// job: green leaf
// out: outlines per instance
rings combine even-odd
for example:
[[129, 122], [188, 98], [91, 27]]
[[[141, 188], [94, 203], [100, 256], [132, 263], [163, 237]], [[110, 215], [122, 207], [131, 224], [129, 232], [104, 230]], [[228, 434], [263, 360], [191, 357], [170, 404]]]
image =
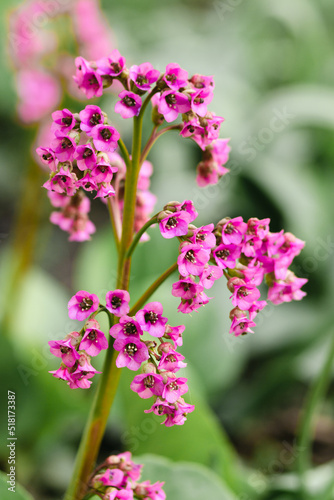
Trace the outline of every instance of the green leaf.
[[33, 500], [33, 497], [21, 486], [15, 481], [14, 490], [9, 490], [12, 486], [9, 482], [8, 484], [9, 478], [4, 472], [0, 472], [0, 496], [1, 500], [13, 500], [15, 497], [15, 500]]
[[143, 472], [143, 479], [152, 481], [150, 482], [162, 481], [166, 482], [163, 488], [168, 499], [179, 500], [203, 500], [203, 498], [225, 500], [235, 500], [235, 496], [218, 476], [209, 469], [201, 465], [183, 462], [174, 463], [171, 461], [156, 455], [146, 455], [135, 458], [135, 461], [144, 465]]

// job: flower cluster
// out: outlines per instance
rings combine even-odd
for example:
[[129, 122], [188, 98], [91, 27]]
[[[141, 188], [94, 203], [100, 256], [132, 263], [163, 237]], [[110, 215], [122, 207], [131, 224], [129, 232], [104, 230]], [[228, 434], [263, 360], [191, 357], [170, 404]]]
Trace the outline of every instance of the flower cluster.
[[118, 455], [113, 455], [108, 457], [103, 464], [98, 467], [90, 481], [89, 485], [91, 494], [95, 493], [104, 500], [132, 500], [136, 499], [151, 500], [165, 500], [166, 496], [162, 488], [165, 482], [157, 482], [151, 485], [150, 481], [139, 482], [141, 475], [142, 465], [135, 464], [132, 460], [131, 452], [125, 452]]
[[[182, 345], [182, 334], [185, 329], [184, 325], [173, 327], [168, 324], [168, 319], [163, 316], [163, 308], [160, 302], [150, 302], [134, 316], [122, 315], [118, 323], [112, 326], [110, 330], [110, 335], [115, 338], [114, 347], [119, 353], [115, 365], [120, 368], [125, 366], [135, 371], [141, 367], [141, 374], [135, 376], [130, 386], [133, 391], [138, 393], [140, 397], [145, 399], [153, 397], [154, 402], [151, 408], [144, 412], [153, 412], [157, 415], [166, 416], [163, 423], [167, 426], [182, 425], [186, 419], [186, 415], [194, 410], [194, 406], [185, 403], [182, 396], [188, 391], [187, 379], [176, 375], [179, 370], [185, 367], [184, 356], [177, 352], [177, 347]], [[145, 331], [150, 337], [145, 341]]]
[[[89, 219], [90, 201], [83, 191], [90, 193], [95, 192], [95, 198], [105, 199], [116, 195], [120, 219], [123, 206], [123, 201], [126, 167], [124, 161], [116, 151], [120, 135], [115, 128], [109, 125], [107, 117], [98, 106], [89, 105], [79, 113], [75, 115], [67, 109], [56, 111], [52, 114], [53, 122], [52, 127], [54, 138], [49, 147], [41, 147], [36, 150], [42, 161], [51, 171], [49, 180], [43, 184], [48, 191], [49, 198], [53, 206], [62, 209], [58, 212], [52, 212], [50, 220], [65, 231], [69, 232], [71, 241], [83, 241], [89, 239], [91, 234], [95, 232], [95, 226]], [[135, 229], [139, 229], [147, 220], [156, 200], [155, 196], [149, 192], [149, 179], [153, 169], [150, 162], [144, 161], [139, 175]]]
[[219, 139], [219, 133], [223, 118], [208, 110], [208, 106], [213, 98], [214, 81], [212, 76], [207, 76], [196, 74], [190, 77], [187, 72], [175, 63], [168, 64], [162, 75], [148, 62], [127, 68], [125, 59], [115, 48], [109, 56], [93, 61], [88, 61], [82, 57], [76, 59], [77, 70], [75, 80], [78, 86], [85, 94], [87, 98], [99, 97], [103, 94], [103, 90], [117, 80], [123, 85], [124, 89], [119, 94], [120, 99], [115, 106], [115, 112], [120, 114], [124, 118], [130, 118], [138, 115], [143, 105], [142, 96], [147, 92], [153, 107], [152, 119], [157, 128], [165, 121], [171, 123], [181, 117], [181, 123], [170, 127], [179, 129], [182, 137], [190, 138], [196, 142], [203, 151], [203, 159], [199, 164], [197, 170], [197, 181], [200, 186], [217, 183], [220, 177], [229, 171], [224, 166], [227, 162], [230, 149], [228, 145], [228, 139]]
[[116, 367], [121, 368], [125, 367], [136, 372], [142, 366], [142, 373], [134, 377], [130, 388], [142, 398], [154, 397], [154, 402], [149, 412], [165, 416], [165, 426], [182, 425], [186, 419], [186, 415], [194, 410], [194, 406], [186, 403], [182, 397], [188, 390], [187, 379], [176, 375], [179, 370], [185, 367], [184, 356], [177, 352], [177, 347], [182, 345], [182, 334], [185, 329], [184, 325], [173, 327], [168, 324], [168, 319], [163, 316], [163, 306], [158, 302], [151, 302], [138, 311], [135, 316], [128, 316], [130, 297], [127, 291], [117, 289], [106, 293], [106, 306], [101, 305], [97, 296], [82, 290], [76, 293], [68, 302], [69, 316], [72, 320], [85, 321], [83, 328], [78, 332], [71, 332], [62, 340], [49, 342], [50, 352], [62, 360], [59, 370], [49, 372], [55, 377], [65, 380], [71, 388], [90, 388], [91, 379], [97, 372], [90, 362], [91, 357], [95, 356], [108, 347], [108, 342], [95, 317], [100, 311], [105, 311], [112, 317], [119, 318], [119, 322], [112, 325], [109, 332], [113, 340], [113, 348], [119, 353], [116, 359]]
[[[70, 87], [72, 84], [72, 58], [64, 54], [59, 55], [56, 51], [61, 42], [59, 30], [50, 30], [50, 21], [63, 16], [70, 17], [73, 23], [75, 43], [81, 53], [90, 58], [98, 57], [110, 50], [112, 46], [110, 29], [104, 20], [97, 0], [77, 0], [73, 2], [63, 2], [51, 3], [47, 0], [26, 1], [10, 14], [10, 29], [8, 34], [9, 50], [13, 62], [17, 71], [17, 90], [19, 98], [18, 113], [21, 119], [27, 123], [39, 121], [49, 114], [57, 105], [61, 97], [61, 79], [65, 76]], [[46, 69], [45, 60], [49, 61]], [[50, 68], [50, 61], [52, 61], [52, 68]]]
[[89, 388], [91, 384], [91, 379], [96, 373], [100, 373], [92, 366], [90, 361], [92, 356], [95, 356], [108, 347], [108, 342], [97, 321], [94, 317], [99, 308], [99, 298], [94, 294], [90, 294], [85, 291], [80, 291], [70, 299], [68, 306], [69, 312], [69, 317], [80, 321], [88, 319], [83, 328], [78, 332], [74, 331], [67, 335], [64, 340], [53, 341], [49, 341], [50, 350], [52, 354], [61, 358], [61, 365], [58, 370], [49, 372], [55, 377], [66, 381], [70, 388]]
[[269, 287], [267, 299], [276, 304], [302, 299], [306, 294], [300, 289], [308, 280], [296, 277], [292, 271], [288, 269], [294, 259], [304, 247], [304, 243], [293, 235], [282, 231], [273, 234], [269, 230], [270, 219], [260, 220], [256, 218], [250, 218], [246, 224], [241, 217], [221, 219], [215, 227], [211, 224], [205, 226], [197, 227], [192, 224], [197, 215], [191, 200], [181, 203], [171, 202], [165, 206], [163, 211], [158, 214], [157, 218], [162, 236], [166, 238], [178, 237], [180, 241], [178, 262], [179, 280], [173, 284], [172, 295], [182, 298], [178, 310], [184, 313], [189, 313], [208, 303], [210, 299], [203, 290], [210, 289], [214, 281], [225, 275], [228, 281], [227, 285], [232, 294], [231, 298], [233, 306], [230, 316], [232, 322], [230, 333], [237, 335], [252, 332], [251, 327], [255, 326], [254, 319], [258, 312], [264, 308], [267, 302], [260, 299], [259, 285], [265, 280]]

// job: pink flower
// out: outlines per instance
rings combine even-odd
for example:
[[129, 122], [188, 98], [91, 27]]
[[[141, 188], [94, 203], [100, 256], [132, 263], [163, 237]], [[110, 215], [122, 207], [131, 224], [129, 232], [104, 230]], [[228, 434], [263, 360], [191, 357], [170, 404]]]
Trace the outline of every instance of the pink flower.
[[116, 469], [111, 469], [107, 468], [101, 475], [101, 473], [94, 476], [94, 485], [95, 487], [96, 482], [101, 483], [105, 486], [108, 486], [121, 487], [122, 484], [124, 480], [124, 472], [119, 469], [115, 468]]
[[88, 99], [95, 97], [101, 97], [103, 93], [103, 84], [102, 79], [100, 75], [97, 71], [93, 70], [87, 61], [83, 57], [79, 57], [74, 60], [77, 68], [76, 76], [73, 77], [80, 90], [82, 90]]
[[131, 335], [131, 338], [119, 337], [115, 339], [114, 346], [115, 350], [119, 351], [119, 354], [116, 360], [116, 366], [119, 368], [126, 367], [130, 369], [135, 371], [139, 369], [140, 365], [149, 358], [148, 348], [145, 344], [135, 337]]
[[72, 339], [68, 338], [67, 340], [53, 341], [49, 341], [48, 343], [50, 347], [50, 352], [54, 355], [61, 358], [63, 363], [68, 367], [73, 367], [80, 356], [74, 347], [72, 343]]
[[161, 212], [161, 214], [167, 214], [167, 216], [163, 218], [159, 221], [159, 226], [162, 237], [169, 239], [174, 237], [186, 235], [188, 232], [188, 225], [190, 222], [190, 217], [188, 213], [181, 211], [179, 212], [170, 212], [172, 213], [165, 212]]
[[197, 245], [193, 244], [187, 244], [182, 247], [181, 252], [178, 258], [178, 265], [179, 271], [182, 276], [188, 276], [189, 274], [196, 275], [200, 275], [203, 271], [205, 264], [209, 261], [210, 257], [210, 253], [206, 250]]
[[197, 173], [196, 182], [200, 187], [204, 187], [211, 184], [217, 184], [220, 177], [218, 171], [218, 166], [216, 162], [209, 160], [205, 161], [201, 161], [197, 166]]
[[101, 350], [108, 349], [108, 342], [103, 332], [96, 328], [88, 328], [86, 330], [79, 347], [79, 350], [85, 350], [87, 354], [91, 356], [95, 356], [99, 354]]
[[114, 152], [118, 146], [117, 142], [120, 138], [118, 131], [113, 127], [108, 125], [97, 125], [91, 130], [91, 134], [95, 148], [99, 151]]
[[[139, 339], [143, 332], [141, 327], [138, 322], [134, 318], [130, 317], [125, 314], [125, 315], [121, 317], [119, 323], [114, 325], [110, 329], [110, 335], [116, 339], [119, 338], [131, 339], [135, 338]], [[111, 308], [107, 307], [109, 310]]]
[[107, 292], [106, 297], [106, 308], [113, 314], [118, 317], [120, 317], [128, 314], [129, 310], [130, 295], [126, 290], [122, 290], [116, 289], [117, 290]]
[[115, 107], [115, 112], [120, 114], [123, 119], [131, 118], [139, 115], [142, 103], [141, 97], [131, 92], [125, 90], [121, 92], [118, 97], [122, 100], [116, 102]]
[[95, 197], [96, 198], [107, 198], [115, 195], [115, 191], [112, 185], [108, 183], [101, 183], [100, 185], [99, 183], [99, 188]]
[[216, 266], [209, 266], [204, 269], [204, 270], [200, 277], [200, 282], [203, 286], [204, 288], [209, 289], [213, 286], [215, 280], [219, 279], [223, 276], [223, 272], [221, 268]]
[[51, 126], [51, 130], [54, 132], [57, 130], [61, 132], [64, 136], [65, 135], [71, 130], [72, 130], [76, 123], [74, 116], [68, 109], [64, 108], [63, 110], [59, 110], [52, 113], [52, 116], [53, 122]]
[[268, 298], [272, 303], [276, 305], [285, 302], [289, 302], [293, 300], [301, 300], [307, 294], [300, 289], [308, 280], [306, 279], [298, 278], [290, 271], [288, 271], [287, 276], [285, 280], [273, 281], [273, 284], [269, 287], [268, 294]]
[[165, 73], [163, 79], [168, 86], [171, 90], [176, 91], [182, 87], [186, 87], [188, 84], [188, 75], [187, 71], [183, 70], [178, 64], [174, 63], [169, 63], [166, 67]]
[[257, 326], [256, 325], [252, 320], [247, 318], [247, 316], [234, 316], [232, 322], [231, 327], [229, 333], [233, 334], [235, 336], [243, 335], [247, 333], [255, 333], [251, 330], [250, 326], [251, 327]]
[[213, 93], [211, 89], [209, 88], [203, 88], [191, 94], [191, 109], [197, 114], [202, 117], [206, 116], [207, 110], [207, 105], [212, 101], [213, 97]]
[[98, 106], [94, 105], [87, 105], [84, 110], [80, 111], [79, 115], [81, 120], [80, 125], [81, 130], [85, 132], [89, 135], [94, 127], [97, 125], [100, 125], [104, 123], [104, 117], [102, 111]]
[[184, 394], [188, 391], [187, 379], [182, 377], [178, 378], [168, 378], [167, 382], [164, 386], [162, 396], [167, 401], [170, 403], [174, 403]]
[[164, 389], [163, 377], [159, 374], [153, 373], [146, 373], [135, 376], [129, 387], [135, 392], [137, 392], [140, 397], [146, 399], [152, 397], [152, 395], [161, 396]]
[[159, 370], [164, 370], [172, 372], [175, 372], [182, 368], [186, 367], [187, 363], [182, 362], [186, 358], [175, 350], [171, 348], [170, 348], [167, 352], [163, 352], [158, 367]]
[[209, 88], [213, 89], [214, 87], [214, 81], [213, 76], [206, 76], [198, 74], [194, 74], [189, 80], [193, 87], [198, 89]]
[[93, 191], [98, 189], [97, 185], [95, 181], [95, 180], [94, 176], [93, 178], [90, 171], [86, 171], [88, 172], [76, 183], [77, 187], [81, 187], [85, 190], [89, 192], [89, 191]]
[[200, 246], [205, 249], [209, 249], [213, 248], [216, 244], [216, 240], [215, 236], [212, 232], [214, 228], [214, 224], [210, 224], [205, 226], [204, 226], [194, 229], [193, 234], [190, 238], [190, 241], [195, 244]]
[[73, 196], [77, 189], [77, 179], [74, 173], [72, 173], [62, 167], [61, 167], [58, 172], [54, 175], [47, 181], [43, 185], [47, 190], [54, 191], [60, 194], [64, 193], [65, 195], [69, 196]]
[[81, 321], [85, 319], [98, 309], [99, 305], [99, 298], [94, 294], [89, 294], [88, 292], [81, 290], [74, 295], [70, 300], [68, 304], [69, 314], [70, 319], [75, 319]]
[[197, 218], [198, 214], [198, 213], [195, 208], [193, 202], [190, 200], [186, 200], [181, 203], [175, 205], [175, 209], [179, 211], [182, 211], [188, 214], [190, 222], [192, 222]]
[[227, 284], [229, 288], [233, 293], [231, 297], [232, 299], [232, 304], [242, 310], [248, 310], [252, 305], [256, 301], [260, 298], [260, 291], [253, 285], [247, 284], [242, 280], [238, 278], [230, 278]]
[[150, 90], [151, 85], [157, 81], [160, 75], [159, 71], [154, 69], [151, 63], [147, 62], [138, 66], [136, 65], [131, 66], [130, 69], [129, 76], [136, 86], [138, 88], [144, 91]]
[[197, 283], [189, 277], [178, 281], [172, 285], [172, 295], [175, 297], [180, 297], [185, 300], [192, 299], [198, 294], [203, 291], [203, 286]]
[[143, 498], [151, 500], [166, 500], [166, 495], [162, 488], [165, 482], [157, 482], [151, 485], [149, 481], [145, 481], [137, 484], [134, 490], [135, 494], [140, 498]]
[[172, 340], [176, 346], [182, 346], [183, 344], [182, 333], [183, 333], [185, 329], [185, 325], [182, 325], [174, 327], [167, 325], [165, 329], [165, 332], [164, 337], [166, 337]]
[[104, 158], [98, 158], [98, 162], [92, 171], [91, 174], [93, 178], [95, 183], [99, 183], [103, 182], [110, 183], [113, 177], [113, 173], [117, 172], [118, 168], [109, 164]]
[[162, 93], [159, 101], [158, 110], [159, 113], [162, 114], [167, 122], [171, 122], [177, 119], [179, 113], [185, 113], [190, 111], [190, 102], [187, 96], [179, 92], [177, 92], [170, 90]]
[[56, 138], [52, 143], [51, 146], [55, 153], [58, 160], [61, 162], [72, 161], [76, 148], [75, 141], [71, 137], [64, 135], [60, 132], [56, 130], [55, 132]]
[[217, 264], [221, 269], [230, 268], [234, 268], [236, 264], [236, 260], [240, 257], [241, 253], [240, 247], [232, 244], [227, 245], [221, 244], [213, 251], [213, 255]]
[[109, 57], [101, 59], [97, 61], [97, 72], [101, 75], [109, 75], [113, 77], [116, 77], [120, 75], [125, 67], [125, 58], [121, 56], [118, 50], [114, 49], [111, 53]]
[[104, 496], [105, 500], [133, 500], [133, 490], [131, 489], [126, 489], [118, 490], [114, 489], [113, 491], [109, 492]]
[[56, 172], [57, 168], [58, 160], [57, 160], [54, 152], [53, 149], [49, 148], [37, 148], [36, 151], [38, 155], [41, 159], [42, 163], [46, 165], [50, 168], [51, 171]]
[[238, 217], [231, 219], [228, 218], [222, 220], [220, 224], [222, 233], [222, 243], [226, 245], [240, 245], [247, 230], [247, 224], [243, 222], [242, 217]]
[[93, 169], [95, 166], [97, 161], [95, 153], [91, 146], [88, 144], [83, 145], [77, 146], [75, 153], [73, 158], [77, 161], [77, 165], [79, 169], [83, 171], [89, 169]]
[[163, 336], [165, 330], [165, 326], [168, 320], [162, 316], [163, 308], [160, 302], [149, 302], [143, 309], [138, 311], [136, 315], [136, 319], [140, 325], [143, 330], [148, 332], [151, 335], [155, 337], [159, 337]]

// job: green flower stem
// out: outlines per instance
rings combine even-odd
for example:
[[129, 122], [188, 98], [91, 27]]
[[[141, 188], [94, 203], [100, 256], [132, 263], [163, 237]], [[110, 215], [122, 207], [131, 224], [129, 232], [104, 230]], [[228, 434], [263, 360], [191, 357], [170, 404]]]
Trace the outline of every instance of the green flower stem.
[[127, 167], [128, 168], [131, 163], [130, 157], [127, 149], [122, 139], [121, 138], [118, 140], [118, 144], [122, 154], [124, 160]]
[[113, 230], [117, 251], [119, 252], [120, 243], [121, 223], [116, 214], [114, 201], [110, 196], [107, 200], [107, 204], [110, 218]]
[[162, 129], [158, 132], [156, 127], [153, 128], [150, 138], [149, 138], [147, 143], [144, 148], [140, 159], [140, 164], [142, 164], [145, 160], [150, 151], [157, 139], [165, 133], [171, 130], [179, 130], [181, 129], [181, 125], [179, 124], [177, 125], [168, 126]]
[[131, 309], [129, 313], [131, 316], [135, 314], [145, 303], [157, 289], [177, 268], [178, 267], [177, 262], [171, 266], [156, 280], [153, 283], [140, 298], [136, 303]]
[[334, 359], [334, 336], [331, 331], [332, 339], [331, 344], [329, 348], [327, 358], [318, 377], [314, 382], [307, 397], [303, 413], [300, 422], [297, 439], [298, 449], [300, 450], [298, 458], [298, 469], [300, 477], [303, 498], [308, 499], [309, 497], [305, 484], [305, 476], [307, 469], [310, 467], [311, 457], [312, 427], [314, 415], [319, 402], [323, 399], [330, 381], [331, 370]]
[[159, 214], [156, 214], [144, 224], [140, 230], [136, 233], [131, 244], [126, 253], [126, 258], [132, 257], [131, 256], [137, 245], [139, 241], [142, 236], [150, 226], [157, 223], [157, 215]]

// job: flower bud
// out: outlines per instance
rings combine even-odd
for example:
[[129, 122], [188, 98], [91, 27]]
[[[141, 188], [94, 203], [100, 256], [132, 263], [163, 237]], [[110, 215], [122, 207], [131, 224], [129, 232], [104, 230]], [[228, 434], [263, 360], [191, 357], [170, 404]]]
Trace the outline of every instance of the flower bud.
[[169, 352], [169, 350], [174, 348], [173, 344], [169, 342], [164, 342], [160, 344], [157, 350], [158, 350], [159, 353], [162, 354], [162, 352], [167, 353]]
[[235, 289], [234, 287], [237, 286], [241, 286], [245, 285], [245, 281], [240, 278], [234, 277], [233, 277], [229, 279], [227, 283], [227, 288], [231, 291], [229, 292], [233, 293]]
[[230, 311], [230, 312], [229, 316], [231, 320], [232, 321], [234, 317], [239, 318], [248, 316], [247, 315], [246, 311], [240, 310], [237, 306]]
[[156, 373], [157, 371], [155, 365], [152, 363], [148, 362], [142, 366], [141, 372], [146, 374], [147, 373]]

